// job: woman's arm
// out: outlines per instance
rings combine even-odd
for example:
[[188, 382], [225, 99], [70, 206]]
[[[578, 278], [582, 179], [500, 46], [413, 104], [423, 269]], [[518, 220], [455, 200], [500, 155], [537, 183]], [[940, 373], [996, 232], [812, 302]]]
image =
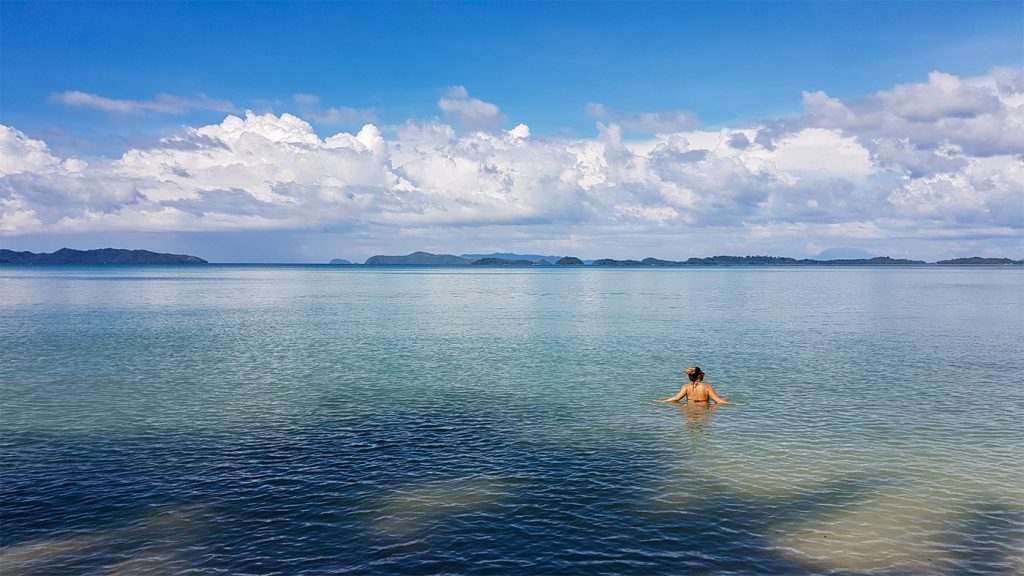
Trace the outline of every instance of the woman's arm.
[[655, 400], [655, 402], [677, 402], [686, 397], [688, 393], [688, 384], [683, 386], [679, 392], [675, 396], [662, 400]]

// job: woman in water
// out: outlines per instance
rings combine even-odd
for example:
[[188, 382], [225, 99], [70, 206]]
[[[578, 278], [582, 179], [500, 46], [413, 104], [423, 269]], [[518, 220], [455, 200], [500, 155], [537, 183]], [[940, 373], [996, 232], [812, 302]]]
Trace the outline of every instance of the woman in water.
[[678, 402], [685, 398], [691, 403], [701, 403], [706, 404], [711, 400], [718, 404], [736, 404], [726, 401], [719, 397], [713, 388], [708, 384], [703, 383], [704, 373], [698, 365], [685, 370], [689, 380], [675, 396], [662, 400], [656, 400], [656, 402]]

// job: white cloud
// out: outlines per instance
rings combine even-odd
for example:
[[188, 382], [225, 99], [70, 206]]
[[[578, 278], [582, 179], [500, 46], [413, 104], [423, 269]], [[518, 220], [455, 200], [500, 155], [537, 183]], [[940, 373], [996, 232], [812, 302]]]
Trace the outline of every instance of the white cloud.
[[[508, 249], [500, 239], [518, 239], [518, 246], [568, 246], [589, 246], [604, 256], [675, 256], [670, 253], [621, 253], [668, 242], [687, 247], [687, 254], [781, 250], [795, 246], [854, 246], [894, 256], [910, 242], [946, 242], [942, 246], [978, 248], [978, 238], [994, 238], [998, 245], [1024, 249], [1024, 156], [1015, 147], [1024, 134], [1020, 74], [1002, 69], [978, 80], [933, 74], [927, 83], [899, 86], [859, 100], [839, 100], [822, 93], [805, 93], [806, 115], [717, 131], [685, 129], [638, 140], [624, 138], [622, 124], [601, 122], [594, 138], [552, 139], [534, 136], [527, 124], [497, 131], [498, 107], [472, 99], [464, 87], [449, 88], [441, 99], [457, 103], [448, 116], [464, 124], [490, 123], [490, 130], [460, 132], [442, 121], [411, 121], [382, 130], [373, 124], [321, 138], [307, 121], [291, 114], [244, 114], [165, 138], [152, 147], [132, 149], [117, 160], [61, 158], [43, 143], [7, 126], [0, 129], [0, 231], [9, 236], [63, 232], [156, 231], [342, 230], [395, 247], [420, 240]], [[319, 99], [299, 97], [299, 105], [319, 107]], [[937, 101], [918, 106], [913, 100], [932, 94]]]
[[79, 91], [68, 91], [52, 95], [54, 99], [66, 105], [93, 108], [112, 113], [131, 114], [150, 112], [162, 114], [181, 114], [193, 109], [210, 110], [222, 112], [231, 112], [235, 110], [234, 105], [227, 101], [212, 99], [203, 95], [193, 98], [188, 98], [164, 94], [159, 94], [150, 100], [114, 99]]
[[27, 137], [24, 133], [5, 126], [0, 126], [0, 214], [0, 233], [18, 233], [38, 231], [45, 223], [58, 221], [67, 218], [79, 218], [91, 210], [117, 211], [140, 200], [133, 182], [102, 170], [96, 170], [84, 161], [74, 158], [60, 159], [51, 154], [44, 142]]
[[1000, 107], [1000, 100], [991, 90], [976, 86], [971, 86], [955, 76], [938, 72], [929, 73], [928, 84], [910, 84], [900, 85], [878, 94], [879, 101], [886, 109], [903, 118], [913, 121], [933, 121], [948, 117], [959, 118], [969, 118], [997, 112]]
[[927, 83], [901, 85], [867, 98], [845, 101], [830, 97], [823, 92], [804, 92], [805, 118], [780, 125], [783, 132], [805, 126], [834, 129], [856, 138], [875, 155], [878, 163], [898, 169], [901, 159], [910, 159], [908, 170], [920, 173], [926, 169], [940, 169], [949, 164], [939, 157], [936, 161], [922, 157], [928, 153], [948, 158], [951, 152], [967, 157], [1024, 154], [1024, 91], [1014, 72], [996, 68], [989, 77], [970, 81], [933, 71]]
[[462, 86], [456, 86], [446, 89], [438, 102], [438, 106], [447, 117], [464, 126], [474, 129], [490, 130], [498, 127], [505, 119], [497, 105], [474, 98], [469, 97], [468, 91]]
[[781, 171], [814, 179], [844, 178], [859, 182], [871, 175], [878, 169], [872, 163], [868, 150], [861, 146], [854, 137], [844, 135], [841, 131], [821, 128], [808, 128], [786, 136], [776, 142], [776, 149], [765, 156]]
[[38, 173], [46, 173], [57, 169], [62, 162], [51, 154], [45, 142], [32, 139], [16, 129], [0, 125], [0, 176], [25, 172]]

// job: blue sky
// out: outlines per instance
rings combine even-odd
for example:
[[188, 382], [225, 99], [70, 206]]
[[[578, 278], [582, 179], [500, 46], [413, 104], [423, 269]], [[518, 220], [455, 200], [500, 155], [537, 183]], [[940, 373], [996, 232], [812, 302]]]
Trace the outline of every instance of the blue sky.
[[[863, 101], [907, 85], [942, 90], [935, 71], [974, 87], [997, 70], [1024, 68], [1024, 8], [1020, 2], [422, 3], [3, 3], [0, 63], [0, 123], [45, 146], [56, 159], [80, 159], [95, 167], [133, 150], [148, 150], [164, 139], [222, 123], [229, 114], [293, 114], [305, 121], [322, 140], [340, 132], [355, 134], [368, 122], [378, 128], [393, 154], [386, 160], [401, 191], [428, 194], [432, 188], [399, 173], [400, 142], [415, 139], [399, 127], [432, 124], [451, 126], [458, 141], [477, 129], [496, 133], [526, 124], [532, 142], [598, 142], [606, 128], [616, 126], [625, 142], [643, 148], [656, 134], [747, 130], [747, 136], [787, 130], [809, 109], [805, 93], [821, 92], [856, 109]], [[504, 219], [390, 220], [339, 210], [338, 221], [304, 227], [285, 217], [267, 236], [298, 235], [314, 246], [323, 237], [324, 252], [295, 252], [292, 258], [317, 260], [354, 238], [336, 230], [359, 229], [356, 256], [378, 249], [431, 248], [372, 239], [377, 226], [413, 226], [428, 245], [460, 251], [451, 237], [465, 238], [467, 226], [483, 234], [463, 251], [479, 251], [484, 244], [500, 249], [602, 249], [616, 233], [557, 218], [530, 232], [543, 217], [524, 208]], [[258, 235], [263, 226], [208, 229], [194, 222], [179, 230], [138, 224], [60, 229], [44, 217], [33, 227], [5, 226], [4, 244], [29, 247], [129, 234], [159, 234], [161, 246], [195, 245], [195, 233]], [[959, 246], [946, 241], [868, 242], [854, 237], [833, 239], [871, 249], [929, 255], [961, 250], [1020, 249], [1020, 238], [1005, 211], [1001, 220], [981, 226], [976, 213], [955, 223], [960, 230], [969, 219], [977, 230]], [[870, 148], [881, 134], [899, 143], [891, 125], [866, 134], [834, 121], [818, 128], [859, 140], [877, 170], [851, 184], [860, 191], [916, 175], [922, 159], [897, 167], [893, 151]], [[692, 230], [686, 209], [702, 214], [721, 194], [711, 194], [709, 204], [663, 190], [660, 200], [634, 184], [634, 197], [615, 204], [666, 227], [672, 210]], [[631, 229], [617, 240], [629, 247], [634, 234], [649, 236], [634, 248], [665, 254], [657, 230]], [[774, 248], [799, 256], [834, 241], [824, 238], [812, 245], [779, 244]], [[920, 210], [922, 229], [959, 218]], [[912, 147], [951, 155], [936, 136], [929, 135]], [[697, 134], [687, 138], [688, 153], [715, 149]], [[984, 107], [965, 112], [954, 105], [948, 117], [1002, 113]], [[709, 243], [700, 250], [753, 249], [750, 244]], [[1014, 107], [1014, 89], [995, 88], [1008, 111]], [[121, 205], [105, 204], [82, 209], [116, 216]], [[809, 214], [815, 224], [839, 224], [842, 216]], [[1017, 170], [1016, 165], [994, 167], [979, 159], [978, 170]], [[239, 249], [223, 255], [241, 261], [257, 258]], [[693, 182], [674, 181], [673, 186], [700, 194]], [[1013, 146], [997, 146], [997, 155], [1013, 157]], [[245, 189], [230, 182], [217, 182], [215, 189]], [[26, 192], [8, 183], [8, 199]], [[565, 239], [574, 235], [594, 241], [577, 245]], [[1002, 239], [986, 244], [982, 228]], [[771, 192], [763, 191], [757, 201], [766, 207]], [[1013, 140], [1013, 133], [992, 136], [993, 141]], [[268, 191], [261, 203], [283, 195]], [[963, 91], [964, 103], [981, 101]], [[643, 156], [651, 150], [633, 148], [629, 152]], [[777, 214], [755, 225], [778, 222]], [[971, 157], [993, 158], [990, 150]], [[725, 208], [744, 203], [733, 198]]]
[[106, 114], [70, 108], [52, 100], [49, 95], [74, 90], [122, 99], [148, 99], [159, 93], [187, 96], [203, 95], [257, 111], [295, 111], [294, 93], [318, 95], [326, 105], [374, 109], [385, 124], [435, 115], [437, 92], [448, 86], [463, 85], [484, 101], [500, 102], [509, 122], [527, 122], [538, 134], [566, 130], [592, 135], [594, 122], [583, 113], [587, 102], [600, 102], [625, 111], [684, 109], [694, 112], [703, 126], [797, 112], [801, 90], [822, 90], [841, 98], [863, 95], [894, 84], [922, 80], [932, 69], [959, 75], [981, 74], [994, 66], [1020, 65], [1023, 17], [1020, 3], [879, 3], [415, 3], [252, 3], [3, 3], [3, 122], [29, 132], [50, 128], [119, 134], [222, 119], [217, 112], [205, 111], [154, 120], [152, 125], [116, 125]]

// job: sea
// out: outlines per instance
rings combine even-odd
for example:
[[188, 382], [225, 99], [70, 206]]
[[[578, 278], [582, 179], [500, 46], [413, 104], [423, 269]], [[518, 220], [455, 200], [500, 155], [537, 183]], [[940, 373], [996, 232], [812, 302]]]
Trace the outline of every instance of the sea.
[[[537, 269], [205, 265], [201, 266], [2, 266], [0, 277], [0, 575], [244, 574], [1023, 574], [1024, 568], [1024, 271], [1019, 267]], [[654, 403], [677, 393], [692, 365], [699, 365], [722, 398], [746, 404], [716, 406]]]

